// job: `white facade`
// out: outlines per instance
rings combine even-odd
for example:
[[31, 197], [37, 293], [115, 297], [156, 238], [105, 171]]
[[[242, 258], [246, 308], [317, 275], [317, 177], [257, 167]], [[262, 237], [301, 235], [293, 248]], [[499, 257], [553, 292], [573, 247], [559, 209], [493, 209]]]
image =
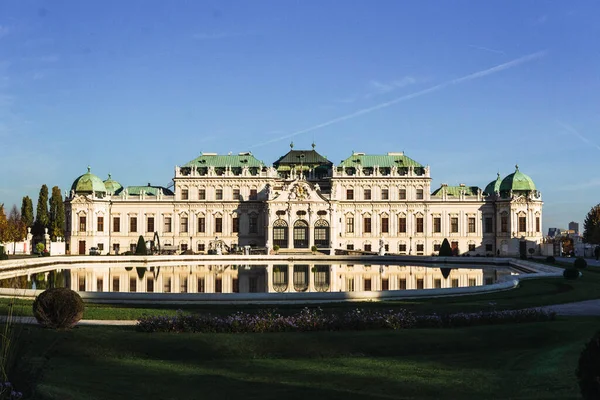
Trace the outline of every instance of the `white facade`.
[[489, 185], [485, 191], [475, 186], [443, 186], [432, 192], [430, 170], [400, 153], [373, 156], [355, 153], [336, 167], [313, 150], [292, 150], [271, 166], [264, 165], [249, 153], [241, 153], [235, 156], [206, 153], [182, 167], [176, 167], [172, 190], [154, 186], [134, 186], [116, 190], [89, 172], [76, 180], [65, 202], [68, 223], [66, 235], [70, 254], [87, 254], [90, 247], [99, 247], [102, 253], [121, 253], [134, 250], [139, 236], [156, 245], [176, 247], [178, 251], [207, 252], [211, 241], [218, 238], [231, 247], [247, 245], [272, 249], [276, 245], [283, 249], [310, 249], [313, 245], [325, 249], [359, 250], [378, 252], [381, 243], [389, 253], [416, 255], [435, 255], [446, 237], [458, 254], [481, 255], [518, 255], [520, 245], [537, 251], [542, 239], [542, 200], [530, 178], [518, 171]]

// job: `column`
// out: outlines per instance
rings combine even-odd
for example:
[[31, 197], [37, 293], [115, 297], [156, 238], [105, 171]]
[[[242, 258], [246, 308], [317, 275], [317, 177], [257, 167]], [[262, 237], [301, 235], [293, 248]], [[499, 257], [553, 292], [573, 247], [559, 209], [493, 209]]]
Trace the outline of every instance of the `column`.
[[315, 272], [312, 270], [317, 268], [315, 266], [314, 264], [310, 264], [309, 267], [308, 274], [309, 272], [309, 283], [308, 292], [315, 292]]
[[273, 265], [267, 265], [266, 269], [265, 270], [267, 277], [267, 293], [272, 293], [274, 292], [273, 287]]

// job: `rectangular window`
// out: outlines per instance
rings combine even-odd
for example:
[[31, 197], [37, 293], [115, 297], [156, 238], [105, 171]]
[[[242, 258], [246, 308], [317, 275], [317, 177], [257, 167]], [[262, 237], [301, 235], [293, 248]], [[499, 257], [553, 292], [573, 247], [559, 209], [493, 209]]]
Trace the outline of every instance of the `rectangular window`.
[[233, 200], [239, 200], [240, 198], [240, 190], [238, 189], [233, 189]]
[[485, 247], [486, 252], [492, 252], [493, 250], [493, 245], [491, 244], [486, 244]]
[[204, 252], [205, 250], [205, 244], [203, 243], [198, 243], [197, 246], [197, 250], [200, 252]]
[[113, 232], [120, 232], [120, 217], [113, 217]]
[[346, 233], [354, 233], [354, 218], [352, 217], [347, 217], [346, 220]]
[[171, 277], [164, 277], [163, 280], [163, 292], [166, 293], [170, 293], [171, 291]]
[[502, 215], [501, 218], [501, 232], [503, 233], [507, 233], [508, 231], [508, 216], [506, 215]]
[[441, 247], [442, 246], [438, 243], [436, 243], [435, 245], [434, 243], [433, 249], [435, 252], [439, 252]]
[[249, 278], [249, 292], [252, 293], [257, 293], [258, 291], [258, 277], [254, 276]]
[[468, 220], [468, 232], [471, 233], [475, 233], [476, 231], [476, 219], [473, 217], [469, 217]]
[[186, 252], [188, 249], [188, 245], [186, 242], [185, 244], [181, 244], [180, 247], [180, 248], [182, 252]]
[[441, 217], [434, 217], [433, 220], [433, 232], [436, 233], [441, 233]]
[[233, 218], [232, 221], [232, 232], [234, 233], [238, 233], [239, 231], [239, 218]]
[[485, 280], [485, 285], [490, 285], [494, 283], [493, 280], [494, 279], [490, 277], [486, 277]]
[[129, 231], [132, 232], [137, 232], [137, 217], [130, 217], [130, 227]]
[[206, 200], [206, 190], [204, 189], [199, 189], [198, 194], [198, 199], [201, 200]]
[[365, 244], [364, 247], [364, 251], [368, 251], [370, 252], [372, 248], [371, 244]]
[[154, 217], [148, 217], [147, 220], [147, 232], [154, 232], [155, 229], [154, 224]]
[[423, 189], [417, 189], [416, 192], [416, 199], [421, 200], [424, 198], [424, 193]]
[[406, 290], [407, 285], [406, 283], [406, 279], [402, 279], [404, 278], [400, 279], [399, 278], [398, 284], [399, 282], [398, 288], [401, 290]]
[[370, 291], [372, 290], [371, 285], [371, 279], [369, 278], [365, 278], [364, 281], [364, 291]]
[[97, 292], [102, 292], [103, 290], [103, 279], [102, 277], [98, 277], [97, 280]]
[[400, 245], [399, 243], [399, 252], [401, 253], [405, 253], [407, 248], [406, 244], [401, 243]]
[[113, 253], [115, 254], [119, 254], [120, 250], [120, 244], [116, 243], [114, 243], [113, 246]]
[[258, 216], [254, 214], [250, 214], [249, 217], [249, 233], [254, 234], [256, 234], [258, 231]]
[[420, 217], [417, 217], [416, 220], [416, 232], [419, 233], [423, 233], [424, 231], [424, 218]]
[[456, 288], [459, 287], [459, 280], [457, 279], [452, 279], [451, 282], [451, 286], [452, 288]]
[[129, 291], [130, 293], [134, 293], [137, 292], [137, 281], [136, 277], [130, 277], [129, 284]]
[[468, 281], [468, 286], [476, 286], [476, 279], [474, 278], [469, 278]]
[[519, 232], [526, 232], [526, 217], [520, 217], [518, 218]]
[[103, 243], [98, 243], [97, 246], [99, 251], [103, 251], [104, 250], [104, 246]]
[[154, 293], [154, 278], [152, 277], [147, 277], [147, 288], [146, 292], [152, 293], [153, 291]]
[[486, 217], [484, 220], [485, 225], [484, 230], [485, 228], [485, 233], [493, 233], [493, 218], [491, 217]]
[[406, 189], [399, 189], [399, 199], [401, 200], [405, 200], [406, 198]]
[[218, 200], [222, 200], [223, 198], [223, 189], [216, 189], [215, 194], [215, 199]]
[[181, 199], [184, 200], [188, 200], [189, 196], [189, 192], [188, 189], [182, 189], [181, 195]]
[[119, 288], [120, 280], [118, 276], [114, 277], [113, 276], [112, 285], [112, 291], [115, 292], [119, 292]]
[[233, 278], [232, 281], [232, 293], [239, 293], [239, 280], [237, 278]]
[[389, 190], [387, 189], [382, 189], [381, 195], [381, 199], [384, 200], [388, 200], [389, 198]]
[[406, 233], [407, 228], [406, 225], [406, 218], [404, 217], [400, 217], [399, 220], [398, 229], [399, 233]]
[[424, 244], [417, 244], [416, 247], [417, 252], [420, 253], [424, 252]]
[[187, 293], [188, 291], [188, 278], [185, 276], [181, 276], [180, 279], [180, 293]]
[[450, 218], [451, 232], [454, 233], [458, 233], [458, 218], [456, 217], [452, 217]]
[[381, 289], [382, 291], [386, 291], [389, 290], [389, 279], [383, 278], [382, 281]]
[[365, 217], [364, 220], [364, 227], [363, 232], [366, 233], [371, 233], [371, 218], [369, 217]]
[[198, 232], [201, 233], [205, 233], [206, 231], [206, 222], [205, 217], [199, 217], [198, 220]]
[[204, 277], [200, 277], [199, 276], [197, 284], [198, 282], [197, 292], [200, 293], [204, 293], [205, 291], [205, 279]]
[[79, 219], [79, 231], [84, 232], [86, 231], [86, 217], [84, 216], [80, 216]]
[[354, 193], [353, 189], [347, 189], [346, 192], [346, 199], [349, 200], [353, 200], [354, 198]]
[[215, 220], [215, 233], [222, 233], [222, 218], [220, 217], [216, 217]]
[[103, 232], [104, 230], [104, 218], [102, 216], [98, 216], [100, 217], [97, 217], [97, 231], [99, 232]]
[[540, 232], [541, 231], [540, 222], [540, 218], [538, 215], [536, 218], [536, 232]]
[[470, 252], [472, 251], [475, 251], [476, 249], [476, 245], [474, 244], [470, 244], [469, 243], [468, 248]]
[[165, 217], [164, 220], [164, 232], [167, 233], [171, 233], [172, 231], [172, 218], [170, 217]]
[[441, 279], [434, 279], [434, 288], [439, 289], [441, 288]]
[[84, 291], [86, 290], [85, 285], [85, 277], [84, 275], [80, 275], [78, 278], [78, 291]]
[[347, 244], [346, 248], [348, 249], [346, 250], [354, 250], [354, 245], [352, 244]]
[[381, 232], [384, 233], [389, 233], [389, 218], [387, 217], [382, 217], [381, 222]]
[[250, 191], [249, 200], [254, 201], [256, 201], [258, 198], [257, 193], [257, 189], [251, 189]]
[[416, 280], [416, 289], [424, 289], [424, 279], [421, 278]]
[[371, 189], [365, 189], [364, 192], [364, 199], [367, 200], [371, 200]]
[[215, 280], [215, 293], [222, 293], [222, 279], [221, 277], [217, 277]]
[[188, 231], [188, 218], [186, 217], [180, 217], [180, 233], [187, 233]]

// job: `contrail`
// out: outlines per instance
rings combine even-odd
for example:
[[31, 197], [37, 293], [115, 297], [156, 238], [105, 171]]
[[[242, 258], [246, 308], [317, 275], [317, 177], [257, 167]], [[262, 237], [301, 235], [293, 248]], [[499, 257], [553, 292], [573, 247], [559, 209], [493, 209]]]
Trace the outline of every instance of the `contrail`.
[[503, 51], [493, 49], [481, 46], [472, 45], [468, 45], [469, 47], [480, 50], [494, 53], [499, 54], [505, 55], [507, 54]]
[[590, 145], [600, 150], [600, 145], [597, 144], [593, 142], [581, 134], [581, 133], [571, 126], [560, 121], [556, 121], [558, 124], [571, 133], [585, 143]]
[[250, 146], [250, 148], [255, 148], [286, 139], [294, 137], [298, 135], [317, 130], [331, 125], [367, 114], [377, 110], [389, 107], [395, 104], [409, 100], [431, 93], [436, 92], [449, 86], [455, 85], [497, 73], [520, 65], [542, 57], [548, 53], [545, 51], [540, 51], [490, 68], [448, 81], [439, 84], [383, 103], [356, 111], [350, 114], [345, 115], [311, 127], [300, 130]]

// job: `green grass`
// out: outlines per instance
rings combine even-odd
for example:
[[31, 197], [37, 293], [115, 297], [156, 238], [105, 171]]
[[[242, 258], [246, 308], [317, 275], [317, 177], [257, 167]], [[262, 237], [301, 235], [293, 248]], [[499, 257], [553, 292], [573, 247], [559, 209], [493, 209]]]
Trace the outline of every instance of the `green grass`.
[[327, 398], [332, 399], [579, 399], [574, 372], [581, 347], [600, 326], [598, 318], [572, 318], [550, 322], [452, 329], [420, 329], [400, 331], [334, 332], [269, 334], [147, 334], [135, 332], [132, 328], [102, 327], [80, 327], [68, 332], [56, 332], [29, 326], [19, 337], [23, 345], [17, 366], [15, 383], [23, 386], [31, 381], [35, 399], [281, 399]]

